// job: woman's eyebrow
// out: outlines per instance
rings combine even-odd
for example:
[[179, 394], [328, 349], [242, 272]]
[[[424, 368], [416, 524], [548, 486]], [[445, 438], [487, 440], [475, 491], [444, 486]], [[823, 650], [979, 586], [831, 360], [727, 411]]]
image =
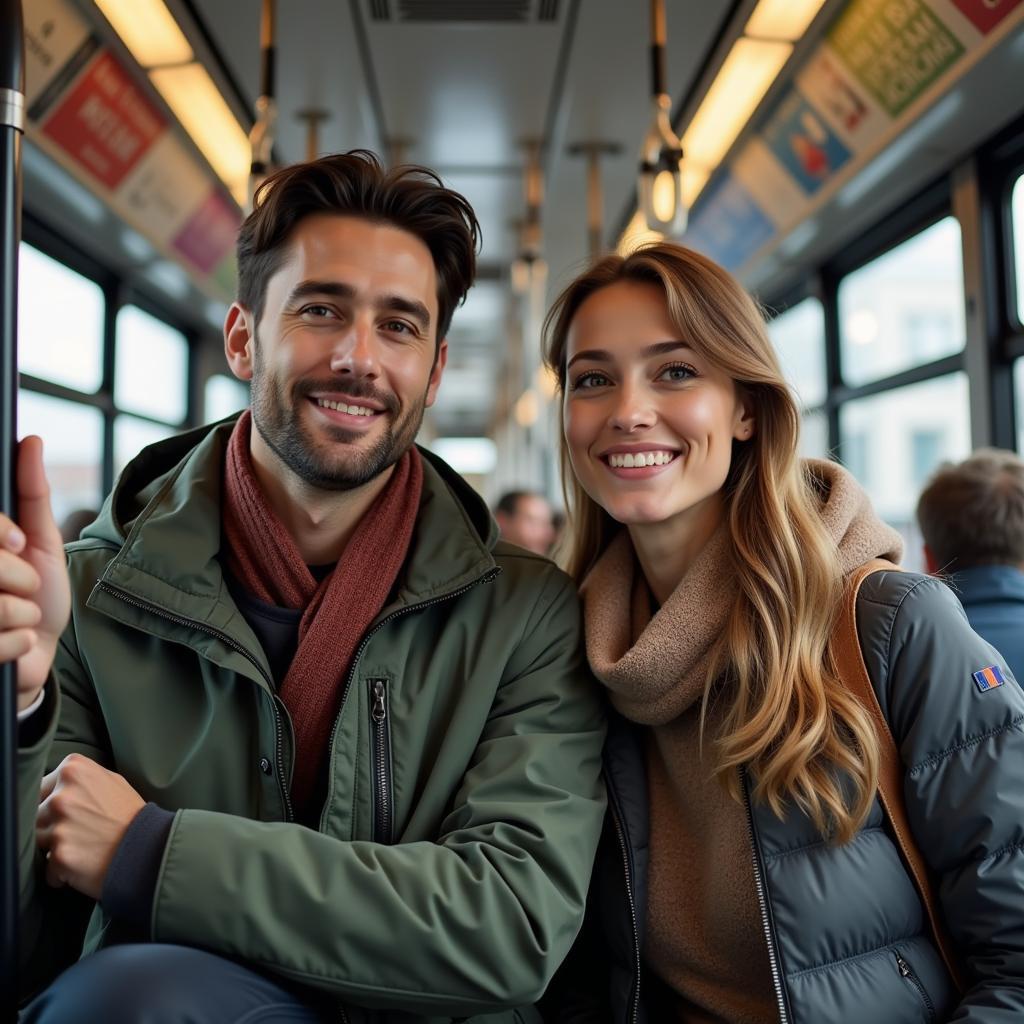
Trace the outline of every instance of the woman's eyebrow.
[[[640, 354], [645, 359], [679, 349], [691, 349], [684, 340], [669, 340], [652, 344], [642, 349]], [[574, 355], [566, 365], [566, 370], [580, 359], [586, 359], [597, 362], [613, 362], [614, 360], [611, 354], [604, 350], [582, 350]]]

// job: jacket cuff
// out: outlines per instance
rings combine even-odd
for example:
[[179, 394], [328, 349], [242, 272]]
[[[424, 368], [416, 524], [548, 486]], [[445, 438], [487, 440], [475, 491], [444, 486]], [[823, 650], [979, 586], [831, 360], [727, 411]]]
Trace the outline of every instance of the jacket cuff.
[[102, 909], [111, 917], [133, 926], [149, 936], [151, 914], [159, 871], [175, 814], [148, 802], [133, 819], [115, 852], [104, 881], [101, 896]]
[[19, 750], [26, 750], [36, 747], [46, 735], [53, 723], [56, 707], [56, 683], [52, 674], [47, 680], [36, 703], [18, 714], [17, 729], [17, 741]]

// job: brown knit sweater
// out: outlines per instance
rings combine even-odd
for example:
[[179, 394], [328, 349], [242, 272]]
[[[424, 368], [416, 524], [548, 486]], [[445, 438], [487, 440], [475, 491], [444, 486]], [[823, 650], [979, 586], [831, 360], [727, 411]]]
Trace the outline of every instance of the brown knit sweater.
[[[744, 809], [712, 778], [711, 743], [699, 744], [699, 716], [708, 654], [725, 623], [733, 598], [727, 533], [723, 526], [710, 540], [663, 606], [652, 615], [649, 595], [627, 531], [623, 530], [600, 558], [582, 587], [588, 659], [594, 672], [609, 689], [615, 707], [628, 718], [651, 727], [647, 745], [651, 818], [650, 865], [645, 960], [676, 996], [675, 1019], [700, 1024], [760, 1024], [778, 1019], [754, 884], [752, 854]], [[821, 508], [822, 521], [838, 544], [843, 572], [848, 572], [875, 556], [898, 560], [903, 550], [899, 535], [875, 516], [866, 496], [849, 474], [835, 463], [816, 461], [808, 463], [826, 495]], [[711, 707], [704, 735], [714, 737], [718, 722]]]

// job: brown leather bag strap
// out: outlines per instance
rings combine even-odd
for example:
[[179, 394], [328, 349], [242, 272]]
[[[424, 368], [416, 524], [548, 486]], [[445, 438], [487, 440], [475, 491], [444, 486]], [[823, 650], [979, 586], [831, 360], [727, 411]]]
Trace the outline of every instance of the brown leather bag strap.
[[871, 574], [881, 571], [901, 571], [897, 565], [882, 559], [876, 559], [866, 563], [849, 575], [846, 592], [831, 647], [836, 669], [843, 683], [859, 700], [872, 717], [879, 745], [879, 796], [904, 860], [925, 907], [935, 941], [948, 970], [960, 991], [964, 991], [963, 977], [939, 911], [928, 868], [914, 841], [908, 820], [903, 794], [904, 771], [898, 749], [869, 677], [858, 636], [856, 615], [857, 597], [862, 583]]

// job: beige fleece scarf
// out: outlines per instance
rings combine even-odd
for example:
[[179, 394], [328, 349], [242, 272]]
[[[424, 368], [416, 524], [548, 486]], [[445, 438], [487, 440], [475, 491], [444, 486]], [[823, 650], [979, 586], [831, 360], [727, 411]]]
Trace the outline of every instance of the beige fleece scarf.
[[[703, 693], [708, 654], [725, 625], [735, 594], [730, 564], [727, 528], [723, 524], [704, 548], [666, 602], [644, 626], [644, 612], [637, 599], [643, 583], [628, 531], [622, 530], [589, 573], [581, 589], [584, 607], [587, 655], [592, 671], [609, 688], [614, 706], [626, 717], [641, 724], [658, 725], [670, 722], [692, 705]], [[900, 534], [877, 518], [867, 496], [849, 472], [834, 462], [810, 459], [806, 464], [819, 483], [824, 496], [820, 518], [838, 546], [842, 571], [846, 574], [875, 556], [898, 561], [904, 548]]]

